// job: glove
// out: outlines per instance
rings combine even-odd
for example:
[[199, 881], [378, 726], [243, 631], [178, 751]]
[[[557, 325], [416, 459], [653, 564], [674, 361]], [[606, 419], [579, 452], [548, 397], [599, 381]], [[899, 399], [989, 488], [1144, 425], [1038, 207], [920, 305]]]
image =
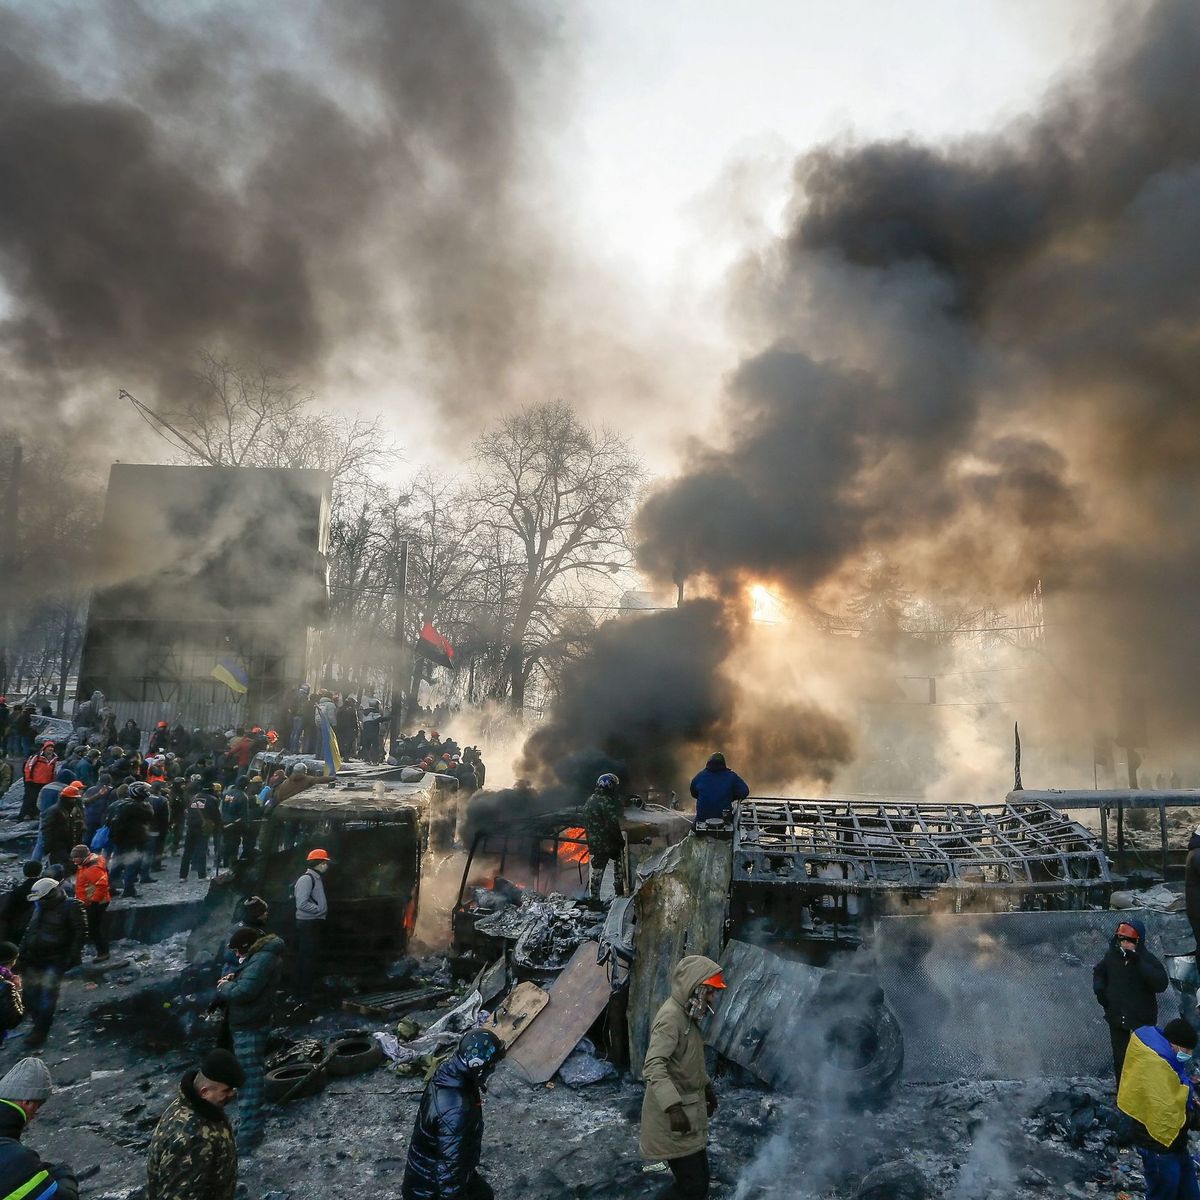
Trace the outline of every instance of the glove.
[[690, 1124], [682, 1105], [675, 1105], [666, 1110], [669, 1121], [671, 1132], [679, 1134], [687, 1134], [691, 1132]]
[[719, 1106], [717, 1096], [714, 1089], [711, 1084], [707, 1084], [705, 1090], [705, 1095], [708, 1117], [711, 1118], [717, 1110]]

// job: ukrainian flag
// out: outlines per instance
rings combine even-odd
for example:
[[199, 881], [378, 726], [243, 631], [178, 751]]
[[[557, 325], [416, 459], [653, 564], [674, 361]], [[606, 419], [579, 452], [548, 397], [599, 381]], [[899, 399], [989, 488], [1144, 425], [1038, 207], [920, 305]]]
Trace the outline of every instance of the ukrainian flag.
[[320, 728], [320, 753], [326, 764], [327, 772], [330, 776], [336, 776], [342, 764], [342, 760], [335, 730], [330, 725], [324, 714], [318, 709]]
[[1130, 1038], [1119, 1085], [1117, 1103], [1119, 1110], [1142, 1124], [1154, 1140], [1165, 1147], [1170, 1146], [1186, 1124], [1188, 1104], [1192, 1089], [1175, 1057], [1175, 1052], [1160, 1030], [1154, 1026], [1144, 1026], [1135, 1031]]
[[235, 659], [223, 658], [214, 667], [210, 673], [213, 678], [223, 683], [237, 694], [242, 695], [247, 694], [249, 683], [249, 678], [247, 673]]

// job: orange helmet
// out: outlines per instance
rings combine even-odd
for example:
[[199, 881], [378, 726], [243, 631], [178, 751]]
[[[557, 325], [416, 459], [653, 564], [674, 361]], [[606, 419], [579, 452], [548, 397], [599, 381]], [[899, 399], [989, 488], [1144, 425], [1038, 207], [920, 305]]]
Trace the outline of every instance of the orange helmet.
[[717, 971], [715, 974], [702, 981], [702, 985], [717, 989], [725, 990], [727, 986], [721, 971]]
[[308, 862], [330, 862], [332, 861], [327, 851], [321, 848], [317, 848], [309, 852], [307, 859]]

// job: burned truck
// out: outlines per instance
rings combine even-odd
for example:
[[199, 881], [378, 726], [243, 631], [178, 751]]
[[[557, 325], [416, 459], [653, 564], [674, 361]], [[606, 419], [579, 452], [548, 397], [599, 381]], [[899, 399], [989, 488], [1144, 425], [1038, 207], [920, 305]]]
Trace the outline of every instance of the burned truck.
[[[469, 847], [451, 917], [453, 946], [457, 957], [482, 965], [508, 952], [518, 978], [547, 981], [564, 966], [579, 943], [599, 936], [605, 923], [604, 911], [586, 905], [591, 855], [580, 811], [566, 810], [501, 822], [474, 834]], [[633, 879], [638, 863], [684, 837], [690, 825], [686, 816], [660, 806], [636, 803], [625, 809], [622, 819], [626, 879]]]
[[989, 805], [922, 802], [753, 798], [741, 803], [734, 825], [729, 920], [733, 934], [776, 949], [803, 949], [809, 957], [860, 945], [882, 916], [980, 912], [1075, 910], [1107, 906], [1113, 883], [1104, 849], [1087, 829], [1042, 801], [1012, 801]]
[[213, 879], [202, 920], [189, 939], [190, 959], [219, 955], [240, 899], [255, 893], [267, 901], [271, 911], [269, 927], [287, 940], [293, 934], [293, 884], [306, 868], [307, 853], [318, 846], [326, 850], [335, 864], [324, 880], [330, 904], [324, 954], [330, 972], [353, 974], [404, 955], [417, 917], [426, 818], [434, 788], [432, 783], [322, 780], [281, 802], [269, 814], [261, 830], [257, 858]]

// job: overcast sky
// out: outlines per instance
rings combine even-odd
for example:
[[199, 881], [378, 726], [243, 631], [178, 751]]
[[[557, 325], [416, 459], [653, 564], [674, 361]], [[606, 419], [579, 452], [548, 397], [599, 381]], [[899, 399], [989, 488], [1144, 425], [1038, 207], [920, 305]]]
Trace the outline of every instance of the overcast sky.
[[580, 137], [568, 153], [566, 185], [582, 206], [582, 219], [601, 249], [640, 274], [645, 285], [657, 288], [681, 268], [705, 275], [712, 264], [693, 240], [704, 197], [731, 162], [740, 159], [763, 163], [757, 182], [768, 198], [793, 153], [832, 139], [911, 136], [936, 141], [984, 131], [1033, 109], [1048, 85], [1087, 54], [1113, 17], [1137, 0], [704, 0], [587, 0], [588, 26], [572, 131]]

